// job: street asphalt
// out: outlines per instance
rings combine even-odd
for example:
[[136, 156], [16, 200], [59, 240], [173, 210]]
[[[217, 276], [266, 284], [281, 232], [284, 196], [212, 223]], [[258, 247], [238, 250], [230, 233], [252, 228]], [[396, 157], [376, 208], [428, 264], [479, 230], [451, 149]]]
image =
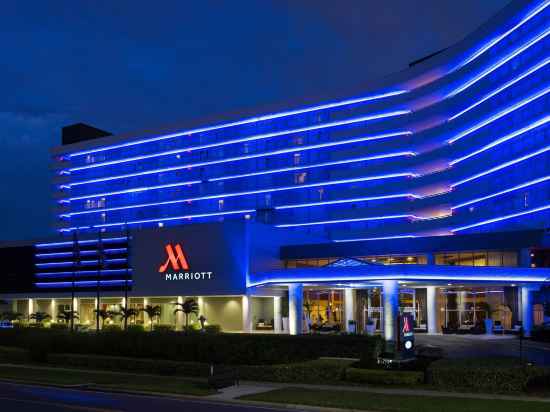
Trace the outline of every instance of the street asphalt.
[[123, 411], [146, 412], [178, 411], [187, 412], [201, 412], [205, 411], [212, 412], [272, 412], [283, 411], [283, 409], [251, 406], [240, 404], [226, 404], [203, 400], [133, 395], [60, 388], [7, 383], [0, 382], [0, 411], [5, 412], [26, 412], [30, 411], [51, 412], [57, 411], [64, 412], [108, 412]]

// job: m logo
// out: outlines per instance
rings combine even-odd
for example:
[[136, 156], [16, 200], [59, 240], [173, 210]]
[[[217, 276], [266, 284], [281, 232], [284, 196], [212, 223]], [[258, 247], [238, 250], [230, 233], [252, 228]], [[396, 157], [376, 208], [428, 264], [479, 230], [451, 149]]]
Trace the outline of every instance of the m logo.
[[409, 333], [412, 331], [411, 318], [408, 316], [404, 316], [403, 319], [403, 332], [404, 334]]
[[167, 259], [165, 263], [159, 267], [159, 273], [163, 273], [167, 270], [169, 265], [171, 265], [171, 268], [176, 271], [183, 270], [189, 270], [189, 264], [180, 244], [178, 243], [173, 246], [173, 245], [169, 243], [165, 247], [167, 255]]

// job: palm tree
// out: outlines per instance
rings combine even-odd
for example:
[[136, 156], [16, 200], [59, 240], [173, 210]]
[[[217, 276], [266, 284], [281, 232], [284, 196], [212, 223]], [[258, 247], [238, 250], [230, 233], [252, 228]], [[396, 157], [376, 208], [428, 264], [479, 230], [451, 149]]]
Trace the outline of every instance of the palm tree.
[[141, 311], [146, 313], [148, 316], [151, 322], [150, 326], [151, 332], [153, 329], [153, 319], [161, 316], [161, 308], [159, 305], [151, 306], [153, 305], [148, 305], [143, 308], [140, 309]]
[[32, 313], [29, 318], [35, 320], [35, 322], [41, 325], [42, 325], [43, 322], [51, 317], [48, 313], [44, 312], [34, 312], [36, 313]]
[[0, 319], [9, 321], [10, 322], [17, 321], [15, 320], [20, 320], [23, 316], [21, 313], [17, 312], [9, 311], [5, 311], [7, 312], [3, 312], [0, 316]]
[[75, 320], [75, 319], [79, 319], [78, 312], [69, 310], [65, 310], [61, 312], [57, 315], [58, 319], [63, 321], [66, 323], [68, 323]]
[[199, 306], [194, 299], [186, 299], [183, 303], [175, 302], [174, 305], [179, 307], [174, 310], [174, 314], [177, 314], [179, 312], [183, 312], [185, 316], [185, 333], [188, 333], [189, 315], [193, 314], [198, 317], [199, 310]]
[[119, 312], [116, 312], [116, 315], [121, 317], [121, 320], [123, 320], [124, 328], [126, 331], [127, 327], [127, 323], [128, 319], [133, 317], [135, 318], [138, 314], [138, 310], [134, 308], [130, 308], [120, 304], [120, 308]]
[[93, 311], [99, 319], [100, 317], [102, 321], [102, 325], [101, 326], [103, 330], [105, 320], [113, 318], [113, 316], [116, 316], [116, 312], [109, 311], [104, 309], [97, 309]]

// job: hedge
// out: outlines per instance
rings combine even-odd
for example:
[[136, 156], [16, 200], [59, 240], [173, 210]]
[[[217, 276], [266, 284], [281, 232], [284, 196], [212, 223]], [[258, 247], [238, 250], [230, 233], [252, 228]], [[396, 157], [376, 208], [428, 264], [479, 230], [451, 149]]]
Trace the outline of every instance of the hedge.
[[408, 386], [422, 384], [424, 381], [424, 372], [418, 371], [379, 370], [373, 369], [347, 368], [346, 372], [345, 379], [350, 382], [362, 384], [400, 385], [404, 385]]
[[525, 392], [532, 380], [550, 373], [549, 369], [521, 364], [518, 358], [478, 358], [476, 359], [443, 359], [432, 363], [427, 371], [427, 381], [440, 389], [447, 390], [464, 390], [472, 392], [505, 393]]
[[194, 362], [237, 365], [250, 365], [283, 364], [310, 360], [326, 357], [366, 358], [375, 356], [374, 349], [379, 346], [380, 337], [353, 335], [332, 336], [328, 335], [303, 335], [299, 336], [258, 334], [224, 334], [196, 333], [186, 335], [180, 332], [155, 332], [147, 333], [115, 331], [96, 333], [72, 333], [47, 329], [0, 329], [0, 345], [24, 348], [37, 355], [37, 362], [46, 353], [64, 353], [89, 354], [170, 360], [182, 362]]
[[238, 367], [239, 377], [244, 380], [294, 383], [319, 384], [331, 384], [344, 381], [346, 374], [346, 369], [353, 361], [338, 360], [318, 359], [320, 360], [280, 365], [244, 365]]

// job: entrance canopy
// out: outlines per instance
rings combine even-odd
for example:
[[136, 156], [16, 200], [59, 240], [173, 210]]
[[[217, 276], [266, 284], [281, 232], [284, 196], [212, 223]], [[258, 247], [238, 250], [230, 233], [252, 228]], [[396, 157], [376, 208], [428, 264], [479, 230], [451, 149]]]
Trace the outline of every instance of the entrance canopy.
[[284, 269], [254, 273], [249, 276], [247, 287], [293, 283], [326, 282], [374, 282], [388, 280], [392, 280], [412, 282], [429, 282], [434, 284], [447, 282], [482, 283], [539, 283], [550, 282], [550, 268], [498, 267], [480, 267], [408, 264], [382, 265], [366, 265], [360, 265], [300, 268]]

